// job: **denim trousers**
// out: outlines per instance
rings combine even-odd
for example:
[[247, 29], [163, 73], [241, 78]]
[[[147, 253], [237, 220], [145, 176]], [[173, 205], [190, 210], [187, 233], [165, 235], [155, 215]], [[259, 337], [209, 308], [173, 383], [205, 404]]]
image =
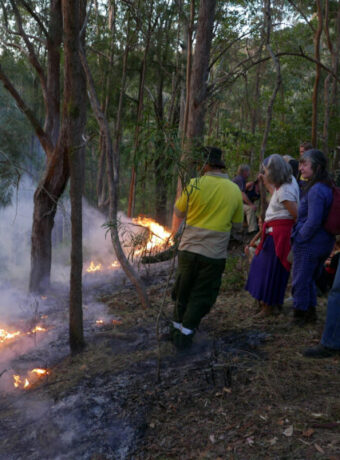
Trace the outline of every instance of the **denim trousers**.
[[340, 349], [340, 263], [339, 263], [331, 291], [330, 292], [328, 298], [327, 311], [326, 322], [323, 333], [321, 341], [322, 345], [334, 349]]

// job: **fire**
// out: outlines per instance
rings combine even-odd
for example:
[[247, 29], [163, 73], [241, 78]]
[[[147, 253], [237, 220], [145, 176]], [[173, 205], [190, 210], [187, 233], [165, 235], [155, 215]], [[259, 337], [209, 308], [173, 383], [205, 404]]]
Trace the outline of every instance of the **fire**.
[[120, 264], [117, 260], [113, 262], [108, 268], [110, 269], [115, 268], [119, 268], [120, 266]]
[[13, 384], [15, 388], [19, 388], [26, 389], [30, 387], [32, 383], [32, 376], [33, 378], [33, 382], [40, 378], [41, 377], [49, 375], [49, 371], [46, 369], [40, 368], [36, 368], [30, 371], [29, 372], [30, 376], [30, 380], [26, 377], [22, 377], [19, 375], [13, 375]]
[[7, 331], [4, 329], [0, 329], [0, 343], [2, 343], [8, 340], [12, 339], [17, 336], [21, 334], [21, 332], [20, 331], [12, 332]]
[[100, 263], [96, 265], [95, 264], [92, 260], [89, 266], [86, 270], [89, 274], [90, 273], [98, 271], [101, 271], [102, 269], [102, 264]]
[[36, 325], [33, 329], [27, 332], [20, 331], [10, 332], [5, 329], [0, 328], [0, 344], [7, 342], [19, 336], [24, 337], [22, 336], [34, 334], [42, 332], [47, 332], [45, 331], [49, 330], [39, 325]]
[[40, 326], [36, 326], [30, 333], [45, 332], [47, 331], [47, 329]]
[[49, 372], [45, 369], [40, 368], [36, 368], [32, 370], [31, 373], [34, 373], [40, 376], [43, 375], [47, 375], [48, 373]]
[[133, 219], [133, 222], [149, 229], [149, 237], [145, 248], [148, 252], [153, 249], [157, 249], [159, 250], [163, 249], [170, 243], [172, 243], [171, 232], [161, 225], [154, 220], [153, 219], [139, 216], [139, 217]]
[[102, 320], [96, 320], [96, 324], [99, 325], [105, 324], [104, 323], [104, 321]]

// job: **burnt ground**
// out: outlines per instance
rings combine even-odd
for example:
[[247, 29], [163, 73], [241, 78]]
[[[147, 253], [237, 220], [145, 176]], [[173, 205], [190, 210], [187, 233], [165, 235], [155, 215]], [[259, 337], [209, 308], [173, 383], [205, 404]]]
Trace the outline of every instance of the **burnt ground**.
[[[191, 351], [178, 353], [164, 337], [157, 341], [156, 326], [160, 308], [160, 333], [165, 332], [172, 308], [170, 297], [171, 284], [167, 284], [168, 264], [158, 264], [150, 269], [146, 279], [153, 306], [150, 310], [141, 310], [133, 289], [129, 286], [100, 285], [100, 280], [86, 292], [107, 306], [107, 315], [102, 325], [94, 327], [93, 320], [85, 322], [87, 346], [83, 353], [75, 356], [67, 356], [67, 324], [43, 347], [31, 350], [15, 360], [18, 366], [28, 361], [37, 362], [44, 355], [50, 370], [49, 378], [40, 380], [28, 390], [18, 390], [0, 394], [0, 459], [7, 459], [241, 459], [340, 459], [340, 357], [321, 360], [305, 359], [300, 352], [306, 347], [318, 343], [325, 315], [326, 298], [319, 298], [319, 322], [304, 329], [291, 326], [290, 309], [286, 304], [282, 314], [266, 319], [256, 318], [254, 302], [242, 288], [247, 267], [244, 258], [232, 256], [228, 262], [220, 295], [211, 313], [203, 320]], [[67, 297], [58, 294], [58, 305], [67, 305]]]

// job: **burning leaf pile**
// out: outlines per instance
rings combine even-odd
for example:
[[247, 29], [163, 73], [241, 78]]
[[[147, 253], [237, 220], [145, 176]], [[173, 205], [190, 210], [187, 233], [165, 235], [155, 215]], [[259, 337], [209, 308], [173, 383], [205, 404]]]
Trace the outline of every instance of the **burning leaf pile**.
[[[151, 218], [139, 216], [139, 217], [132, 219], [132, 225], [143, 228], [143, 232], [138, 232], [137, 234], [128, 232], [128, 238], [125, 233], [123, 239], [127, 237], [124, 246], [129, 247], [130, 249], [129, 258], [146, 256], [145, 255], [162, 251], [170, 247], [174, 242], [171, 236], [171, 232]], [[87, 273], [93, 273], [106, 271], [120, 268], [120, 264], [117, 259], [106, 267], [105, 267], [104, 263], [91, 260], [91, 261], [86, 270]]]
[[132, 220], [136, 224], [146, 228], [149, 230], [148, 234], [148, 238], [144, 250], [147, 251], [162, 250], [167, 248], [172, 243], [171, 232], [167, 230], [161, 225], [152, 219], [144, 217], [138, 217]]
[[13, 384], [15, 388], [24, 389], [28, 389], [32, 384], [37, 382], [37, 380], [48, 375], [49, 375], [49, 371], [45, 369], [41, 368], [36, 368], [28, 372], [28, 376], [27, 377], [23, 377], [19, 375], [13, 375]]

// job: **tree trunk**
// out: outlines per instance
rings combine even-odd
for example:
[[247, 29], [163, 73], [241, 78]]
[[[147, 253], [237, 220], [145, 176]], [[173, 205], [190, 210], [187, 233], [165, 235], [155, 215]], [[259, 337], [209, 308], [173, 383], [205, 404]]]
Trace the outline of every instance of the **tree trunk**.
[[[323, 136], [323, 151], [327, 157], [329, 153], [329, 126], [332, 110], [336, 109], [337, 80], [330, 74], [328, 74], [324, 83], [324, 104], [325, 108], [324, 113]], [[329, 1], [326, 0], [325, 9], [325, 33], [326, 35], [328, 48], [332, 59], [332, 70], [337, 76], [339, 64], [340, 42], [340, 3], [336, 14], [335, 27], [335, 44], [334, 46], [331, 40], [329, 30]]]
[[[44, 100], [45, 114], [45, 122], [43, 128], [37, 117], [36, 112], [27, 105], [0, 67], [0, 78], [3, 83], [31, 124], [47, 157], [45, 172], [39, 183], [35, 193], [31, 243], [31, 266], [29, 288], [31, 292], [40, 292], [48, 288], [50, 282], [51, 260], [51, 235], [58, 201], [66, 186], [69, 175], [68, 162], [60, 138], [60, 52], [62, 37], [62, 23], [61, 0], [50, 0], [48, 31], [41, 21], [39, 25], [46, 39], [47, 72], [46, 76], [31, 41], [31, 36], [25, 33], [23, 20], [15, 2], [10, 1], [16, 18], [17, 32], [22, 38], [26, 46], [28, 58], [39, 79]], [[33, 18], [34, 14], [28, 2], [24, 7]]]
[[[316, 69], [312, 100], [312, 132], [311, 141], [313, 146], [316, 147], [317, 143], [317, 131], [318, 99], [321, 67], [320, 64], [316, 64]], [[320, 61], [320, 41], [321, 35], [323, 28], [323, 15], [322, 11], [321, 0], [316, 0], [318, 21], [318, 26], [314, 38], [314, 56], [317, 61]]]
[[119, 176], [119, 168], [118, 170], [119, 161], [118, 154], [113, 150], [111, 137], [108, 124], [105, 116], [100, 107], [99, 101], [96, 92], [92, 76], [89, 69], [83, 48], [81, 48], [80, 54], [82, 63], [86, 76], [88, 87], [88, 92], [91, 105], [101, 131], [105, 137], [106, 153], [106, 158], [107, 162], [106, 169], [108, 178], [109, 196], [109, 215], [111, 239], [117, 258], [120, 263], [122, 268], [127, 276], [134, 285], [142, 305], [145, 309], [150, 306], [149, 301], [144, 284], [127, 259], [122, 249], [119, 238], [117, 218], [118, 208]]
[[83, 135], [86, 122], [86, 81], [80, 58], [80, 33], [86, 10], [86, 0], [62, 0], [64, 23], [64, 97], [62, 139], [64, 134], [65, 149], [68, 155], [70, 170], [71, 228], [72, 237], [71, 258], [70, 291], [69, 337], [71, 352], [78, 352], [84, 347], [83, 326], [82, 301], [82, 200], [83, 177], [84, 147]]
[[[184, 133], [183, 160], [188, 160], [192, 163], [191, 153], [195, 144], [202, 141], [204, 128], [204, 124], [207, 96], [208, 98], [207, 83], [209, 72], [209, 64], [213, 27], [215, 16], [216, 0], [201, 0], [199, 8], [195, 50], [193, 58], [192, 69], [189, 76], [186, 81], [190, 81], [190, 87], [189, 94], [186, 101], [186, 109], [187, 115], [184, 120]], [[180, 195], [182, 188], [182, 182], [180, 177], [177, 184], [177, 189], [176, 198]], [[172, 227], [174, 231], [178, 226], [178, 218], [173, 214]], [[190, 169], [193, 169], [191, 164]]]
[[30, 292], [35, 292], [40, 293], [49, 288], [52, 256], [52, 242], [51, 238], [55, 215], [58, 201], [66, 186], [69, 176], [69, 170], [68, 161], [63, 150], [63, 146], [61, 145], [56, 147], [53, 156], [48, 163], [46, 169], [44, 176], [40, 182], [34, 195], [34, 206], [32, 230], [31, 241], [31, 267], [29, 285]]
[[[136, 125], [134, 137], [133, 162], [130, 182], [129, 193], [127, 216], [132, 217], [134, 213], [135, 200], [136, 184], [136, 173], [135, 162], [136, 156], [139, 146], [141, 125], [143, 117], [144, 92], [145, 86], [145, 82], [147, 63], [147, 59], [150, 43], [152, 30], [151, 21], [151, 17], [149, 21], [147, 34], [145, 47], [143, 57], [142, 66], [140, 72], [140, 74], [137, 114]], [[153, 5], [153, 2], [151, 2], [151, 10]]]
[[264, 4], [265, 6], [265, 22], [267, 31], [266, 42], [266, 46], [269, 53], [274, 63], [275, 68], [276, 72], [276, 84], [274, 89], [269, 103], [267, 108], [267, 112], [266, 123], [261, 146], [260, 153], [260, 162], [262, 163], [263, 161], [267, 145], [268, 138], [270, 130], [272, 117], [273, 108], [276, 97], [282, 82], [281, 77], [280, 63], [278, 58], [277, 58], [272, 50], [270, 43], [271, 30], [272, 26], [271, 17], [271, 0], [265, 0]]

